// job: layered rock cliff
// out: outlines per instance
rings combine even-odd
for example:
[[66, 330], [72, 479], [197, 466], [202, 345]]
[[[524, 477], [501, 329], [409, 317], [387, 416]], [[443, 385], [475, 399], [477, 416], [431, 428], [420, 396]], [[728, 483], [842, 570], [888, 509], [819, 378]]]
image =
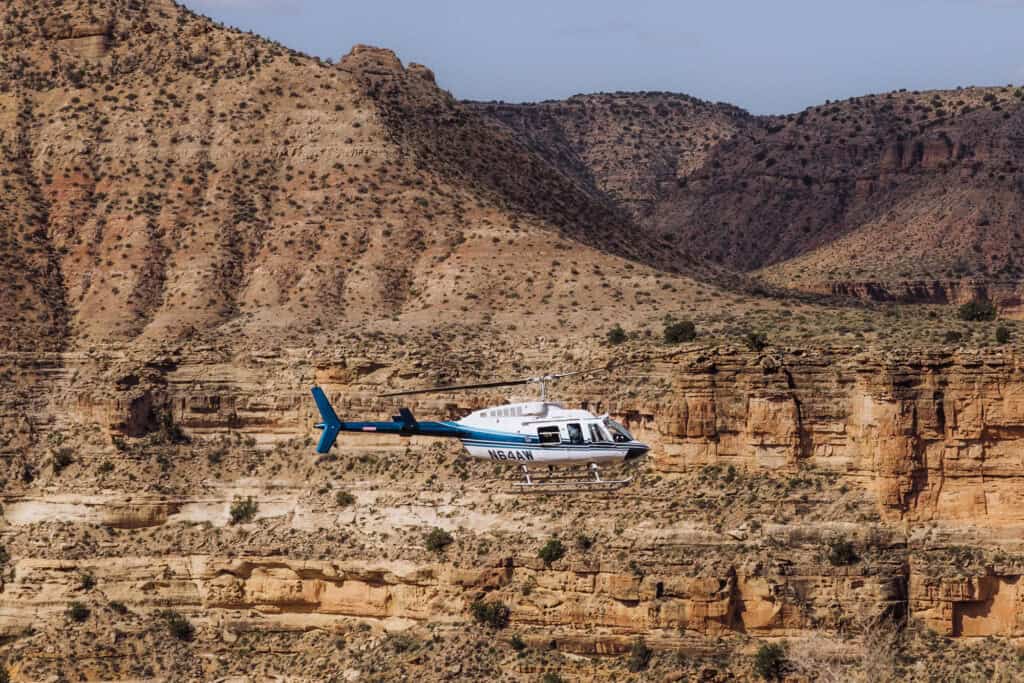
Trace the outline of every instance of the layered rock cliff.
[[[515, 633], [532, 653], [523, 660], [505, 645], [479, 664], [447, 675], [470, 678], [496, 670], [544, 671], [546, 666], [601, 679], [619, 672], [639, 637], [654, 651], [654, 670], [674, 668], [678, 652], [690, 652], [696, 673], [714, 653], [727, 659], [719, 675], [745, 675], [758, 639], [859, 639], [893, 619], [915, 624], [921, 637], [1020, 636], [1017, 585], [1024, 559], [1018, 534], [1021, 523], [1019, 446], [1024, 418], [1024, 375], [1013, 352], [917, 354], [883, 359], [842, 349], [815, 353], [781, 349], [759, 354], [725, 348], [638, 352], [631, 365], [597, 379], [558, 387], [568, 403], [611, 412], [654, 447], [632, 486], [614, 495], [524, 497], [510, 492], [508, 469], [459, 460], [457, 448], [420, 439], [345, 437], [339, 455], [311, 456], [313, 409], [307, 386], [321, 383], [344, 415], [384, 415], [394, 407], [373, 397], [384, 386], [406, 385], [416, 376], [415, 362], [397, 359], [371, 344], [350, 357], [295, 350], [232, 355], [212, 349], [148, 357], [55, 355], [20, 368], [51, 388], [27, 413], [23, 397], [10, 397], [4, 415], [6, 477], [3, 544], [9, 556], [0, 601], [9, 654], [28, 681], [55, 670], [101, 678], [149, 667], [158, 675], [209, 677], [242, 673], [242, 662], [229, 654], [242, 637], [257, 645], [259, 671], [280, 673], [286, 650], [301, 658], [320, 651], [315, 677], [372, 677], [374, 669], [345, 647], [317, 649], [316, 638], [341, 638], [361, 652], [389, 652], [396, 633], [404, 633], [418, 663], [394, 661], [379, 671], [433, 670], [442, 651], [462, 651], [466, 629], [504, 643]], [[112, 635], [100, 660], [84, 667], [94, 645], [75, 641], [41, 649], [37, 624], [63, 624], [73, 602], [91, 610], [85, 623]], [[196, 635], [180, 661], [156, 661], [125, 645], [126, 627], [143, 643], [166, 632], [159, 611], [171, 609], [191, 621]], [[410, 403], [419, 418], [445, 418], [490, 402], [494, 396], [467, 394]], [[510, 608], [506, 630], [472, 626], [471, 605], [481, 600]], [[426, 549], [423, 536], [434, 526], [449, 530], [455, 542], [439, 554]], [[569, 552], [548, 566], [537, 556], [539, 546], [557, 536]], [[230, 507], [251, 496], [257, 508], [251, 520], [233, 525]], [[276, 649], [268, 643], [283, 636], [306, 642]], [[423, 638], [444, 641], [437, 652], [421, 651]], [[582, 668], [575, 656], [598, 657], [595, 669]]]

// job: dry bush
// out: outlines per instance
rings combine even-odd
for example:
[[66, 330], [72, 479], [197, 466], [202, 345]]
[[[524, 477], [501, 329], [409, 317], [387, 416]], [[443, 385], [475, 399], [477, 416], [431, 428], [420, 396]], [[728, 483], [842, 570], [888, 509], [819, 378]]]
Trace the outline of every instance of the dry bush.
[[875, 683], [887, 683], [901, 680], [897, 667], [897, 657], [901, 647], [903, 623], [881, 615], [868, 615], [862, 613], [854, 617], [839, 634], [832, 636], [819, 633], [797, 640], [791, 640], [787, 652], [787, 658], [790, 672], [801, 678], [826, 683], [840, 683], [860, 681]]

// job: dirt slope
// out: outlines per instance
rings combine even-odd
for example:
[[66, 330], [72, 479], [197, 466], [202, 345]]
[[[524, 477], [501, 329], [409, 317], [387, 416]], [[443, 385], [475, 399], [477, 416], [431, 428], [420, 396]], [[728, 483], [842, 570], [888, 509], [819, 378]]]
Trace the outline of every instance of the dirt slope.
[[925, 92], [897, 92], [830, 102], [786, 117], [753, 117], [733, 109], [676, 96], [642, 93], [586, 96], [528, 105], [476, 105], [481, 111], [516, 129], [547, 157], [586, 178], [633, 213], [651, 234], [668, 235], [691, 250], [691, 256], [741, 271], [761, 271], [767, 282], [800, 289], [916, 301], [953, 301], [972, 294], [978, 287], [961, 285], [1014, 284], [1020, 280], [1022, 170], [1019, 163], [1024, 127], [1024, 89], [1008, 87]]
[[[54, 8], [29, 2], [7, 5], [0, 65], [0, 114], [5, 122], [5, 178], [17, 207], [4, 216], [11, 270], [23, 274], [3, 284], [6, 298], [24, 290], [26, 313], [5, 306], [5, 326], [24, 332], [6, 337], [5, 343], [68, 349], [101, 341], [156, 342], [192, 337], [230, 339], [242, 332], [294, 339], [364, 324], [511, 321], [538, 311], [547, 324], [593, 325], [594, 310], [609, 302], [632, 303], [634, 291], [667, 286], [693, 292], [692, 280], [662, 273], [686, 263], [671, 247], [636, 239], [633, 219], [608, 199], [442, 92], [424, 66], [405, 69], [389, 51], [359, 46], [335, 66], [296, 54], [258, 37], [224, 29], [166, 0], [93, 4], [80, 0]], [[656, 306], [624, 306], [620, 317], [653, 317]]]

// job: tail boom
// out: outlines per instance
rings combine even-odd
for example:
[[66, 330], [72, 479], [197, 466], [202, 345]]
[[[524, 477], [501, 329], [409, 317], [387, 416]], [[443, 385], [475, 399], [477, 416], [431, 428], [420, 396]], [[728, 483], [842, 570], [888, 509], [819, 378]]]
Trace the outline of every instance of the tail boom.
[[312, 393], [323, 421], [315, 426], [323, 430], [316, 449], [317, 453], [326, 454], [334, 444], [340, 432], [364, 432], [412, 436], [416, 435], [440, 437], [462, 438], [468, 435], [465, 430], [449, 423], [435, 422], [418, 422], [408, 408], [402, 408], [392, 421], [363, 421], [343, 422], [337, 416], [321, 387], [312, 387]]

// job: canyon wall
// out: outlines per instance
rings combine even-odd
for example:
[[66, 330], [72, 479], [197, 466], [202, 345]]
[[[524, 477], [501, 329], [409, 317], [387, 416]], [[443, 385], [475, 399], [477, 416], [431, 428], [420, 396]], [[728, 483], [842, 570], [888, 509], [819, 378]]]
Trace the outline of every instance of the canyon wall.
[[[922, 354], [884, 359], [852, 352], [755, 354], [724, 350], [649, 361], [618, 382], [614, 375], [558, 388], [566, 402], [613, 414], [654, 447], [643, 468], [662, 485], [661, 502], [677, 506], [674, 519], [657, 533], [635, 522], [615, 544], [642, 568], [614, 558], [545, 567], [528, 551], [493, 552], [471, 562], [346, 562], [192, 554], [155, 561], [117, 553], [99, 563], [16, 556], [13, 578], [5, 583], [3, 603], [19, 624], [39, 607], [63, 605], [68, 578], [84, 566], [110, 582], [108, 594], [121, 600], [176, 604], [192, 610], [235, 609], [411, 619], [457, 619], [476, 595], [501, 596], [512, 608], [512, 622], [571, 629], [609, 628], [617, 635], [661, 632], [788, 634], [839, 622], [839, 613], [885, 608], [918, 616], [939, 632], [951, 635], [1020, 635], [1018, 531], [1023, 523], [1021, 441], [1024, 436], [1024, 376], [1013, 354]], [[105, 436], [79, 452], [79, 466], [140, 457], [106, 441], [142, 442], [172, 425], [198, 444], [231, 435], [256, 453], [298, 443], [297, 461], [308, 460], [314, 417], [308, 386], [322, 384], [343, 416], [384, 416], [394, 407], [373, 397], [379, 387], [409, 370], [374, 354], [314, 361], [304, 349], [227, 357], [212, 351], [183, 360], [172, 355], [140, 362], [117, 356], [53, 355], [33, 366], [19, 358], [16, 365], [48, 383], [49, 390], [32, 395], [39, 413], [10, 409], [3, 415], [7, 453], [45, 451], [52, 434], [88, 429]], [[303, 500], [300, 483], [257, 478], [205, 482], [200, 491], [171, 495], [77, 490], [75, 484], [7, 492], [6, 523], [14, 529], [53, 520], [125, 530], [203, 523], [224, 527], [232, 494], [249, 492], [261, 500], [260, 518], [284, 520], [292, 529], [331, 529], [339, 517]], [[730, 470], [739, 478], [769, 476], [788, 482], [770, 503], [776, 513], [752, 529], [743, 514], [724, 524], [692, 522], [695, 501], [681, 483]], [[379, 436], [368, 440], [343, 439], [343, 448], [396, 459], [430, 450], [430, 441]], [[444, 419], [485, 404], [494, 397], [468, 394], [410, 402], [418, 417]], [[869, 564], [830, 567], [820, 550], [840, 536], [879, 553]], [[999, 562], [932, 561], [960, 545], [1003, 554]], [[820, 511], [846, 489], [860, 493], [867, 506]], [[698, 549], [720, 558], [714, 566], [671, 558]], [[169, 576], [155, 594], [146, 589], [152, 573]], [[747, 510], [738, 490], [734, 501], [726, 491], [722, 505]], [[642, 482], [627, 492], [630, 500], [646, 495]], [[771, 560], [773, 546], [798, 550]], [[508, 587], [534, 584], [529, 596]], [[800, 495], [803, 478], [818, 487]]]

